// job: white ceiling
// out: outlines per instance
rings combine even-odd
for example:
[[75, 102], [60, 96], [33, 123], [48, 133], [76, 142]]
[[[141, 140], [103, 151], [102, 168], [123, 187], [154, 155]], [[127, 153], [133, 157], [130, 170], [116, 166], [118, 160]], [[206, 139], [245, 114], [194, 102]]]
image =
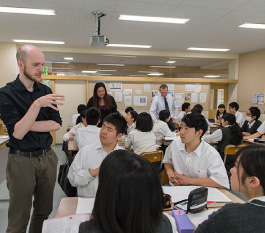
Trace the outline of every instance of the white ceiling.
[[[111, 43], [152, 45], [152, 49], [141, 49], [141, 51], [160, 51], [167, 52], [192, 53], [186, 50], [189, 47], [206, 47], [227, 48], [231, 50], [224, 54], [240, 54], [265, 48], [265, 30], [249, 29], [239, 28], [238, 26], [246, 22], [251, 23], [265, 23], [265, 0], [133, 0], [129, 1], [125, 0], [0, 0], [0, 6], [21, 7], [44, 9], [55, 9], [56, 16], [45, 16], [18, 14], [0, 13], [0, 42], [12, 42], [12, 39], [20, 39], [65, 41], [65, 45], [57, 45], [55, 47], [81, 49], [90, 49], [90, 39], [95, 31], [95, 19], [92, 11], [101, 11], [108, 16], [101, 18], [101, 34], [106, 35]], [[185, 18], [192, 19], [184, 25], [157, 23], [150, 23], [126, 21], [117, 20], [120, 14]], [[211, 61], [203, 60], [201, 62], [189, 60], [188, 62], [182, 61], [181, 65], [189, 65], [195, 62], [198, 65], [206, 65], [215, 62], [223, 61], [223, 59], [216, 59]], [[47, 52], [46, 55], [47, 60], [57, 59], [55, 54]], [[161, 61], [154, 61], [153, 65], [165, 65], [164, 57]], [[126, 49], [118, 48], [117, 51], [139, 51], [139, 49]], [[143, 64], [141, 59], [138, 58], [134, 60], [129, 60], [133, 65], [135, 61], [139, 64]], [[79, 62], [86, 62], [82, 58], [91, 59], [84, 55], [77, 58]], [[114, 49], [112, 48], [104, 47], [105, 53]], [[54, 46], [44, 46], [51, 47], [50, 52], [52, 52]], [[97, 59], [95, 62], [103, 62]]]

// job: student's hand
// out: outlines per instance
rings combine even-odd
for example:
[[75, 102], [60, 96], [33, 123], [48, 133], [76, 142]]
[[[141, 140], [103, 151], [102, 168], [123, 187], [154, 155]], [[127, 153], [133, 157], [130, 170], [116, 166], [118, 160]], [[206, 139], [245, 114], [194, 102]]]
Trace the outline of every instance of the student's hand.
[[178, 174], [178, 176], [177, 180], [180, 186], [181, 185], [190, 185], [190, 178], [189, 178], [184, 174]]
[[95, 169], [88, 169], [89, 173], [93, 176], [94, 176], [94, 177], [99, 175], [99, 173], [100, 167], [99, 167]]
[[63, 105], [63, 103], [61, 102], [57, 102], [59, 101], [63, 101], [65, 100], [64, 95], [53, 94], [50, 94], [43, 96], [37, 99], [34, 103], [36, 103], [38, 106], [43, 107], [49, 107], [57, 111], [59, 111], [60, 110], [53, 105]]
[[176, 173], [172, 170], [168, 170], [167, 173], [168, 177], [170, 182], [174, 184], [175, 186], [179, 185], [177, 178], [177, 174], [179, 173]]

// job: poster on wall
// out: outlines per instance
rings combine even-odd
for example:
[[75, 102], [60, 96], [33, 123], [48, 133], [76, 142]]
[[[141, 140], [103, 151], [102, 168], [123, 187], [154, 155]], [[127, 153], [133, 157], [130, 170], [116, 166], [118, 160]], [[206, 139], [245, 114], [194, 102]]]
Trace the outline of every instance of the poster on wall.
[[115, 100], [117, 103], [122, 102], [122, 92], [115, 92]]
[[200, 103], [206, 103], [206, 93], [200, 93]]
[[199, 83], [195, 83], [194, 88], [194, 92], [196, 93], [200, 93], [201, 91], [201, 84]]
[[191, 93], [185, 93], [185, 101], [186, 103], [190, 103], [191, 101]]
[[258, 97], [258, 103], [259, 105], [263, 105], [264, 103], [264, 94], [259, 94]]
[[135, 90], [135, 94], [141, 94], [141, 90]]
[[252, 104], [258, 104], [258, 94], [253, 94], [252, 99]]
[[168, 91], [174, 91], [174, 84], [167, 84], [168, 88]]
[[174, 98], [174, 92], [172, 91], [168, 91], [168, 94], [172, 96], [173, 100]]
[[198, 94], [196, 93], [192, 93], [191, 96], [191, 103], [197, 103], [198, 101]]
[[156, 97], [154, 96], [158, 96], [158, 90], [152, 90], [151, 95], [151, 101]]
[[109, 83], [110, 92], [111, 91], [122, 91], [122, 83], [114, 82], [116, 83]]
[[147, 96], [134, 96], [134, 106], [147, 106]]
[[123, 92], [124, 95], [132, 95], [132, 89], [124, 89]]
[[144, 84], [144, 91], [146, 92], [150, 92], [150, 84]]
[[124, 96], [124, 105], [127, 106], [132, 106], [132, 97], [130, 96]]
[[185, 91], [188, 92], [194, 91], [194, 84], [186, 84], [185, 87]]

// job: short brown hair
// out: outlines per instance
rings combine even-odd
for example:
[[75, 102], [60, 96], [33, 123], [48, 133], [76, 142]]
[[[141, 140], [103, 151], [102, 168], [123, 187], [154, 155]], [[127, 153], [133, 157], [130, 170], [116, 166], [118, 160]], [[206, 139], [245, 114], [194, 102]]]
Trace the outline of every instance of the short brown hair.
[[159, 88], [160, 91], [161, 87], [163, 89], [167, 88], [168, 90], [168, 86], [165, 84], [161, 84]]

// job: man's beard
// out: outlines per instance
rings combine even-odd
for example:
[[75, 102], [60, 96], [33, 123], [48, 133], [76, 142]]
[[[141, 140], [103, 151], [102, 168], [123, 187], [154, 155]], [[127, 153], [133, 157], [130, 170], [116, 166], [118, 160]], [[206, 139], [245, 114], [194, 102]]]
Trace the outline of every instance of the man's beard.
[[26, 67], [26, 65], [23, 73], [26, 77], [32, 81], [37, 82], [41, 82], [37, 80], [32, 77], [27, 71]]

